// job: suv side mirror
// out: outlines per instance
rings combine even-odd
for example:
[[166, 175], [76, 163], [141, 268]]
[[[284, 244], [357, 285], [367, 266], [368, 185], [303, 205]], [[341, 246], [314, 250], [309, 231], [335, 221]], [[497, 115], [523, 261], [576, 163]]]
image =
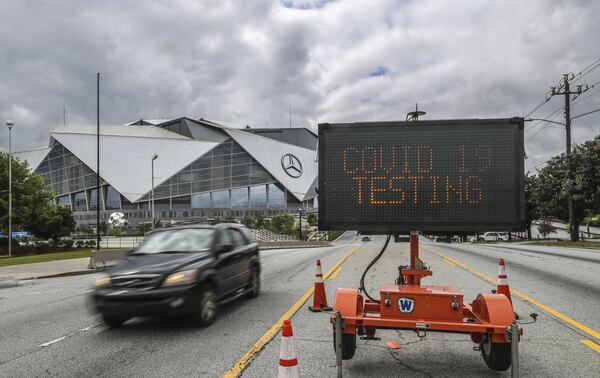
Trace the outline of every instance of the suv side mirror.
[[218, 247], [217, 252], [220, 253], [225, 253], [230, 251], [233, 249], [233, 245], [229, 244], [222, 244]]

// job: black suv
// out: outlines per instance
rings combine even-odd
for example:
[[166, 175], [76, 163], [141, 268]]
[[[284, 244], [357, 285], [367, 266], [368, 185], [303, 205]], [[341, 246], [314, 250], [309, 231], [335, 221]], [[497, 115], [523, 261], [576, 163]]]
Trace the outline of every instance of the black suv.
[[223, 223], [225, 224], [183, 226], [156, 230], [147, 235], [144, 242], [129, 253], [125, 259], [96, 280], [95, 290], [92, 295], [94, 304], [106, 324], [112, 327], [119, 327], [128, 319], [138, 316], [173, 315], [192, 315], [199, 324], [208, 325], [215, 321], [218, 305], [243, 295], [253, 298], [258, 296], [260, 288], [260, 271], [259, 250], [256, 242], [252, 241], [248, 230], [242, 225]]

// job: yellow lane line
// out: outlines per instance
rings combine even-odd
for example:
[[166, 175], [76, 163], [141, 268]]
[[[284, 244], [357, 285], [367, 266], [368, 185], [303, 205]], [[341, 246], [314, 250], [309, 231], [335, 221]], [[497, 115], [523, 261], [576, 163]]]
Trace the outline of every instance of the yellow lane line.
[[[515, 289], [511, 288], [511, 293], [551, 314], [578, 329], [588, 334], [597, 339], [600, 339], [600, 332], [588, 327], [550, 307], [531, 297]], [[440, 257], [447, 262], [451, 262], [477, 276], [493, 284], [496, 284], [496, 280], [484, 274], [465, 264], [426, 247], [422, 247]]]
[[443, 259], [445, 262], [452, 266], [457, 267], [459, 267], [451, 261], [447, 259]]
[[[312, 286], [278, 319], [276, 323], [263, 335], [259, 339], [230, 369], [223, 374], [222, 378], [226, 378], [237, 377], [246, 367], [250, 362], [256, 353], [263, 349], [268, 342], [275, 336], [282, 326], [284, 320], [289, 319], [294, 315], [309, 298], [313, 293], [314, 289], [314, 285], [310, 285]], [[323, 280], [327, 280], [349, 257], [358, 251], [362, 247], [358, 247], [348, 253], [334, 264], [323, 276]]]
[[600, 353], [600, 345], [591, 340], [583, 339], [584, 340], [580, 340], [580, 342], [597, 352]]
[[335, 273], [334, 271], [330, 278], [333, 279], [335, 279], [339, 274], [343, 268], [341, 265], [336, 271], [335, 269]]

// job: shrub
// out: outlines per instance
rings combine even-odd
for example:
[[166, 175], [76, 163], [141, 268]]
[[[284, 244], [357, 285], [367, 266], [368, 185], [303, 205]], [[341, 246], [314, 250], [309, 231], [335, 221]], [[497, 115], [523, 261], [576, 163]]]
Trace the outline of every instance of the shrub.
[[[0, 246], [8, 246], [8, 237], [0, 237]], [[13, 247], [21, 245], [17, 239], [13, 238], [12, 241], [12, 245]]]
[[85, 242], [82, 240], [77, 240], [75, 243], [75, 247], [78, 248], [83, 248], [85, 246]]
[[538, 230], [541, 235], [545, 238], [552, 233], [556, 232], [556, 227], [553, 226], [552, 222], [546, 219], [542, 220], [541, 220], [538, 226]]
[[75, 241], [67, 239], [69, 240], [61, 240], [60, 245], [62, 248], [69, 249], [73, 247]]

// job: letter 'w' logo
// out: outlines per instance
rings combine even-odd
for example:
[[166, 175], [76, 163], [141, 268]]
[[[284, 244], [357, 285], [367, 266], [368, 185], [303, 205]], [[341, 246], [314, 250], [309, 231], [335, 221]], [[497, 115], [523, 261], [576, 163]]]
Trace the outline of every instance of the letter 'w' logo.
[[415, 301], [411, 299], [405, 298], [399, 298], [398, 301], [398, 307], [401, 312], [406, 313], [410, 313], [414, 311], [415, 307]]

